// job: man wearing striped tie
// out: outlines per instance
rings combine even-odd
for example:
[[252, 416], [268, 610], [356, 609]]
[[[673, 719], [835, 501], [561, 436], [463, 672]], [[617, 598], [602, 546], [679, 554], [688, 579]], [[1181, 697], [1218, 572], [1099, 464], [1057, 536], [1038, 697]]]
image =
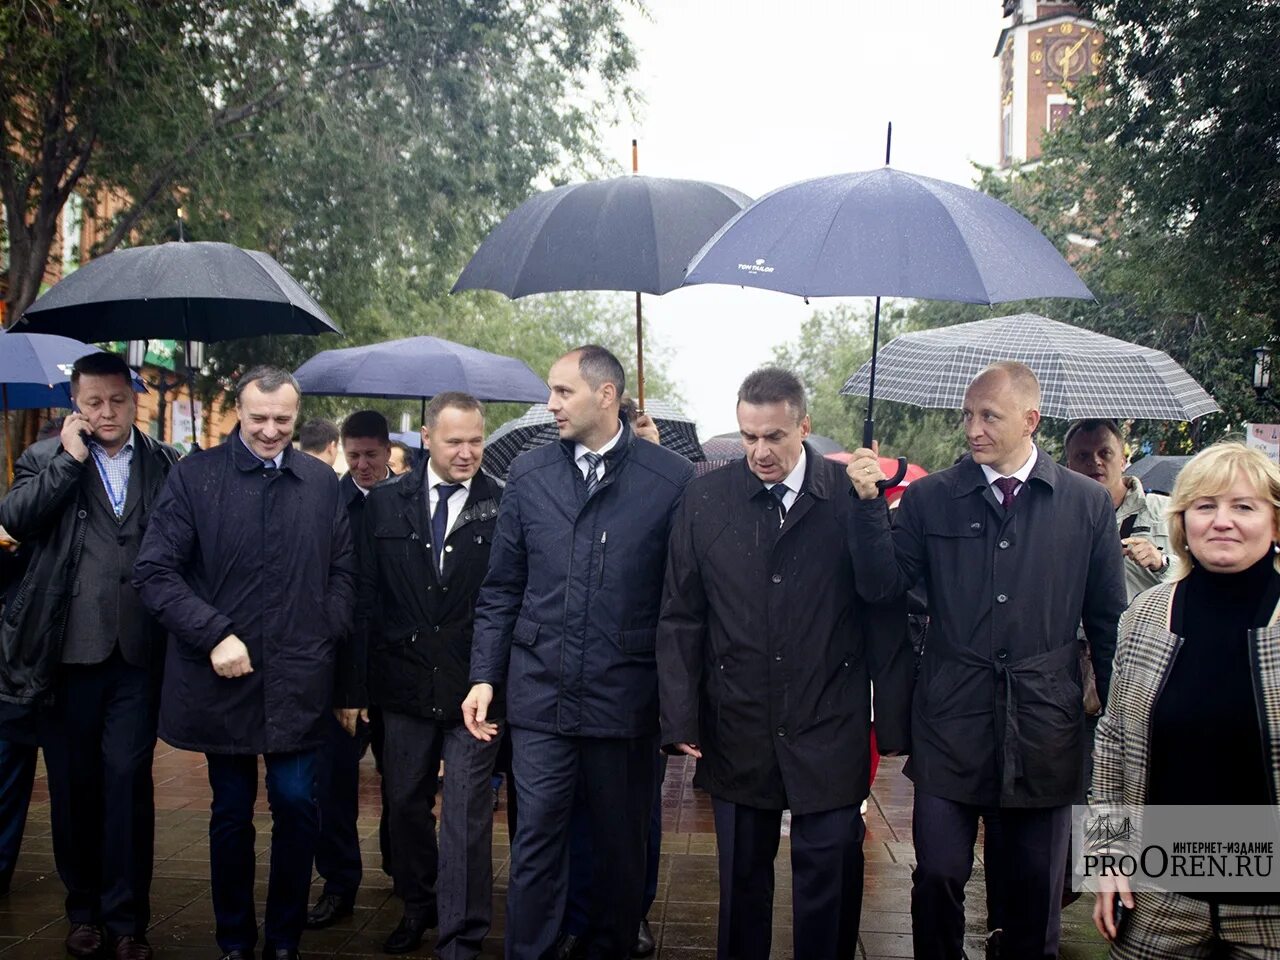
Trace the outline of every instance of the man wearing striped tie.
[[618, 410], [626, 382], [620, 362], [605, 348], [590, 344], [567, 353], [550, 369], [548, 407], [557, 422], [560, 441], [526, 452], [513, 463], [499, 512], [488, 572], [477, 605], [471, 668], [473, 686], [463, 705], [464, 720], [474, 736], [487, 741], [499, 732], [488, 716], [495, 691], [505, 692], [520, 815], [512, 845], [506, 938], [507, 958], [539, 958], [550, 955], [560, 930], [566, 902], [568, 824], [580, 778], [591, 822], [593, 895], [585, 953], [592, 958], [625, 958], [635, 943], [641, 919], [647, 832], [653, 797], [658, 731], [657, 682], [654, 648], [671, 519], [694, 469], [687, 460], [657, 445], [639, 440]]

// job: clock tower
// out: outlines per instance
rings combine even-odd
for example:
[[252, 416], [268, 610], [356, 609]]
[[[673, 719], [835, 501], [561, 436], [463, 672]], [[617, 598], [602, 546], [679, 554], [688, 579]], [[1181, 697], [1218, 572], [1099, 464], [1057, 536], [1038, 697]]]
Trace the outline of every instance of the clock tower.
[[1072, 110], [1071, 97], [1072, 87], [1097, 70], [1102, 61], [1102, 36], [1091, 20], [1084, 19], [1078, 3], [1037, 0], [1001, 0], [1006, 21], [994, 53], [1001, 65], [1000, 134], [1000, 166], [1006, 168], [1017, 162], [1033, 161], [1040, 156], [1040, 142], [1043, 135], [1065, 120]]

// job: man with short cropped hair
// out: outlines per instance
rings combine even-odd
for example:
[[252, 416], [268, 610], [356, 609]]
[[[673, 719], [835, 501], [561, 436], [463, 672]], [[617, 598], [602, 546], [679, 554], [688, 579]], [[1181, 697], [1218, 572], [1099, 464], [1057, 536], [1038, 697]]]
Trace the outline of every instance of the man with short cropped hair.
[[917, 857], [911, 896], [914, 956], [950, 960], [962, 956], [965, 927], [964, 899], [979, 817], [998, 813], [1003, 851], [1002, 952], [1021, 959], [1057, 957], [1061, 928], [1062, 884], [1070, 848], [1070, 807], [1082, 793], [1086, 731], [1079, 672], [1077, 628], [1082, 624], [1093, 653], [1100, 699], [1105, 707], [1120, 615], [1126, 604], [1121, 553], [1111, 499], [1102, 487], [1054, 462], [1035, 443], [1041, 394], [1034, 372], [1023, 363], [994, 363], [971, 381], [961, 411], [970, 454], [952, 467], [913, 482], [902, 496], [892, 528], [878, 483], [885, 479], [874, 448], [855, 451], [846, 470], [858, 497], [854, 504], [855, 530], [861, 548], [853, 555], [857, 590], [870, 603], [899, 597], [922, 580], [929, 596], [930, 625], [914, 692], [910, 756], [905, 771], [914, 782], [913, 836]]
[[[403, 901], [403, 918], [384, 943], [383, 951], [396, 954], [417, 950], [426, 929], [440, 925], [436, 953], [444, 960], [468, 960], [477, 956], [490, 927], [492, 907], [492, 820], [490, 781], [501, 740], [477, 740], [462, 724], [461, 703], [468, 690], [475, 602], [489, 559], [502, 488], [480, 471], [484, 441], [484, 414], [481, 404], [465, 393], [449, 392], [437, 395], [427, 408], [421, 436], [430, 455], [423, 468], [375, 489], [368, 497], [358, 558], [357, 640], [367, 652], [368, 701], [381, 711], [383, 723], [383, 784], [395, 894]], [[437, 769], [443, 757], [445, 769], [438, 844], [433, 809]], [[502, 717], [499, 701], [490, 717]]]
[[145, 960], [152, 955], [145, 934], [149, 923], [154, 833], [152, 766], [164, 636], [129, 582], [133, 563], [177, 452], [135, 428], [136, 406], [131, 372], [120, 357], [99, 351], [75, 361], [70, 388], [77, 409], [65, 418], [59, 436], [32, 444], [17, 460], [13, 484], [0, 506], [0, 524], [31, 553], [28, 574], [11, 597], [0, 632], [7, 658], [0, 667], [0, 691], [8, 701], [48, 706], [45, 750], [51, 805], [51, 825], [56, 866], [67, 889], [66, 910], [72, 926], [65, 948], [72, 957], [113, 956], [121, 960]]
[[336, 461], [339, 431], [332, 421], [322, 418], [315, 418], [304, 423], [300, 429], [298, 444], [302, 451], [311, 455], [332, 467]]
[[176, 747], [205, 753], [213, 797], [210, 824], [210, 864], [217, 941], [226, 960], [252, 960], [258, 936], [255, 903], [254, 805], [258, 786], [258, 756], [263, 756], [272, 821], [271, 851], [264, 924], [265, 960], [296, 960], [305, 920], [319, 818], [315, 798], [316, 756], [334, 700], [353, 727], [359, 703], [348, 697], [356, 673], [345, 657], [352, 619], [354, 576], [348, 519], [333, 469], [291, 447], [302, 392], [292, 375], [276, 367], [255, 367], [243, 375], [237, 387], [238, 426], [221, 446], [189, 455], [172, 471], [145, 535], [133, 577], [145, 605], [170, 632], [160, 717], [160, 737]]
[[561, 440], [521, 454], [512, 464], [499, 513], [490, 562], [477, 607], [470, 671], [473, 684], [462, 709], [471, 734], [487, 742], [500, 735], [489, 714], [497, 693], [505, 690], [520, 813], [512, 845], [506, 933], [507, 957], [519, 960], [551, 956], [566, 911], [568, 825], [580, 777], [591, 822], [594, 900], [586, 940], [587, 957], [618, 959], [630, 953], [640, 929], [648, 826], [653, 799], [658, 727], [657, 676], [654, 647], [670, 523], [693, 469], [687, 460], [656, 444], [639, 440], [619, 412], [626, 377], [616, 357], [601, 346], [587, 345], [567, 353], [551, 367], [549, 407]]

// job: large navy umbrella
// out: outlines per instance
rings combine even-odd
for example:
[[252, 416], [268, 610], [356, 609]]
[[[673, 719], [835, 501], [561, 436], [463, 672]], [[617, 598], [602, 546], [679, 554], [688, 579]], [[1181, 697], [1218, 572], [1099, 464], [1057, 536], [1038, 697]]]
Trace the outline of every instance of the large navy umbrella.
[[62, 279], [29, 307], [14, 328], [22, 332], [54, 333], [87, 341], [160, 338], [207, 342], [272, 334], [315, 334], [341, 331], [323, 309], [269, 254], [214, 242], [170, 243], [119, 250], [92, 260]]
[[550, 392], [544, 380], [519, 359], [476, 349], [432, 336], [422, 336], [320, 352], [293, 372], [305, 394], [355, 396], [421, 400], [425, 418], [426, 399], [444, 392], [461, 391], [482, 401], [545, 402]]
[[[1049, 241], [1028, 220], [1008, 206], [976, 190], [889, 168], [888, 145], [885, 168], [803, 181], [768, 193], [725, 225], [689, 263], [685, 284], [722, 283], [781, 291], [807, 297], [876, 296], [868, 411], [864, 426], [864, 445], [870, 446], [874, 431], [875, 370], [881, 297], [894, 296], [988, 304], [1037, 297], [1093, 298], [1091, 293]], [[906, 474], [907, 460], [899, 457], [899, 474]]]
[[638, 368], [637, 402], [644, 412], [643, 327], [640, 293], [664, 294], [682, 285], [687, 261], [728, 220], [750, 203], [749, 197], [729, 187], [698, 181], [632, 175], [563, 186], [535, 195], [510, 213], [484, 240], [455, 283], [453, 290], [492, 289], [514, 299], [536, 293], [577, 290], [635, 291], [636, 301]]

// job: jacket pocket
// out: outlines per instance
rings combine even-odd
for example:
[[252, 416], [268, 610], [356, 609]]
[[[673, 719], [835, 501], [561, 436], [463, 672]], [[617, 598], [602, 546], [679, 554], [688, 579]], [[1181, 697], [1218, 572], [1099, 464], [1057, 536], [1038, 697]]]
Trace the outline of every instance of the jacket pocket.
[[518, 617], [513, 632], [513, 642], [518, 645], [532, 647], [536, 642], [541, 625], [535, 621], [522, 617]]
[[619, 631], [616, 636], [616, 641], [620, 649], [626, 654], [641, 654], [654, 652], [656, 645], [656, 628], [642, 628]]
[[982, 536], [985, 524], [983, 518], [948, 515], [949, 516], [931, 517], [926, 519], [923, 532], [926, 537], [957, 538], [972, 538]]

